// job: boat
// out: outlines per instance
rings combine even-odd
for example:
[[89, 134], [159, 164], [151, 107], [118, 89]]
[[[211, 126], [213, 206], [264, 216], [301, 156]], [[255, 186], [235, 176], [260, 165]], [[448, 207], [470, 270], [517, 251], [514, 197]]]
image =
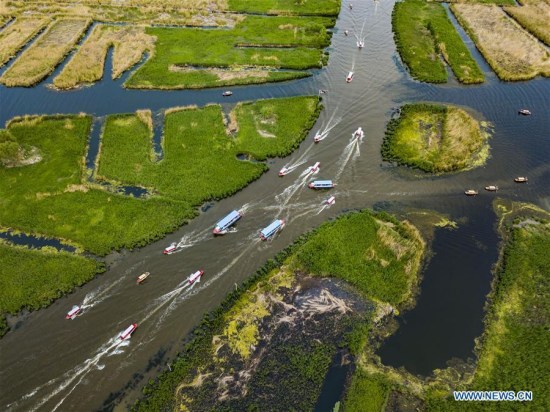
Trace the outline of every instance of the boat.
[[331, 181], [333, 180], [317, 180], [310, 182], [308, 185], [309, 188], [314, 189], [327, 189], [332, 188], [336, 185]]
[[67, 321], [69, 319], [74, 320], [81, 311], [81, 307], [77, 305], [74, 305], [71, 310], [67, 313], [66, 317]]
[[526, 115], [531, 115], [531, 112], [527, 109], [520, 109], [519, 111], [518, 109], [518, 114], [524, 115], [528, 116]]
[[358, 41], [357, 43], [357, 47], [360, 49], [364, 47], [364, 41]]
[[331, 205], [335, 204], [335, 196], [330, 196], [329, 198], [325, 199], [323, 203], [326, 205]]
[[474, 196], [478, 195], [478, 191], [471, 189], [469, 189], [464, 192], [467, 196]]
[[222, 96], [227, 97], [232, 95], [234, 93], [231, 91], [226, 91], [222, 93]]
[[318, 131], [314, 137], [314, 143], [319, 143], [322, 139], [322, 135], [320, 131], [319, 132]]
[[498, 186], [492, 185], [488, 186], [486, 186], [485, 189], [487, 191], [491, 191], [493, 192], [498, 191]]
[[291, 171], [288, 168], [284, 167], [279, 171], [278, 176], [282, 177], [289, 173]]
[[195, 282], [200, 282], [200, 279], [204, 273], [204, 271], [203, 270], [199, 270], [191, 274], [187, 279], [187, 280], [190, 286], [191, 285]]
[[276, 234], [283, 229], [285, 225], [285, 221], [281, 219], [277, 219], [274, 221], [269, 225], [260, 231], [260, 237], [263, 241], [267, 240]]
[[318, 171], [319, 171], [320, 162], [316, 162], [313, 166], [311, 166], [306, 169], [306, 173], [314, 173]]
[[213, 235], [222, 235], [227, 233], [227, 229], [237, 222], [243, 215], [239, 212], [234, 210], [218, 222], [213, 230]]
[[345, 30], [344, 33], [345, 36], [348, 36], [349, 32], [348, 30]]
[[359, 128], [353, 133], [352, 138], [352, 139], [356, 139], [357, 138], [362, 139], [364, 136], [364, 132], [361, 127], [357, 127]]
[[178, 243], [174, 242], [169, 245], [169, 246], [164, 249], [163, 254], [168, 255], [174, 253], [177, 249], [177, 244]]
[[133, 324], [132, 324], [122, 332], [119, 335], [120, 340], [125, 340], [130, 339], [131, 336], [133, 332], [134, 332], [138, 325], [135, 323]]
[[350, 71], [347, 76], [346, 78], [346, 82], [349, 83], [351, 83], [353, 79], [354, 72], [352, 71]]
[[516, 177], [514, 180], [515, 182], [520, 183], [524, 183], [528, 181], [528, 178], [526, 177]]
[[137, 279], [137, 283], [138, 285], [145, 281], [148, 277], [150, 274], [150, 272], [144, 272], [143, 274], [139, 275]]

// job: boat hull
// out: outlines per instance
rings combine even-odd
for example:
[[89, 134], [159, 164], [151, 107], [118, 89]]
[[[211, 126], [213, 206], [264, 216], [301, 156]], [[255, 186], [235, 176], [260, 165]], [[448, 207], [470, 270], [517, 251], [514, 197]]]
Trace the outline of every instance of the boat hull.
[[121, 340], [125, 340], [130, 339], [130, 338], [132, 334], [137, 328], [138, 325], [136, 324], [132, 324], [126, 329], [122, 332], [120, 333], [119, 338]]

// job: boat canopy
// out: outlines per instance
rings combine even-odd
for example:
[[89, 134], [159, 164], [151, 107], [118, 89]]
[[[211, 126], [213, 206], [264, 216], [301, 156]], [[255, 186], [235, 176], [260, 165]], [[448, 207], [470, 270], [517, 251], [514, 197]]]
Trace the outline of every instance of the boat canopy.
[[332, 180], [318, 180], [313, 182], [312, 181], [312, 186], [317, 187], [333, 187], [333, 183]]
[[238, 211], [234, 210], [216, 224], [216, 228], [217, 226], [220, 230], [224, 230], [226, 229], [239, 219], [240, 219], [241, 215]]
[[267, 238], [274, 234], [282, 225], [281, 220], [277, 219], [268, 226], [261, 231], [261, 235], [263, 238]]

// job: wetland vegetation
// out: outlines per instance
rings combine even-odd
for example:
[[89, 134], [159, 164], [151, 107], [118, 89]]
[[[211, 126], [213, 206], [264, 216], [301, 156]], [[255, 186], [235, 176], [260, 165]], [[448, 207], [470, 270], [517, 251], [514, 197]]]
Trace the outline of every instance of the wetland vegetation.
[[385, 160], [413, 167], [431, 173], [441, 173], [465, 170], [484, 164], [488, 156], [489, 148], [488, 141], [489, 135], [487, 129], [481, 126], [479, 122], [462, 109], [454, 106], [427, 104], [409, 104], [402, 107], [398, 118], [393, 119], [388, 123], [385, 137], [382, 147], [382, 155]]
[[[346, 214], [302, 237], [271, 260], [237, 290], [231, 293], [219, 307], [203, 319], [171, 368], [144, 389], [145, 397], [135, 406], [135, 410], [173, 408], [186, 410], [312, 410], [335, 352], [342, 351], [347, 363], [362, 355], [371, 326], [409, 301], [418, 279], [418, 273], [425, 245], [417, 230], [407, 222], [401, 222], [384, 213], [377, 214], [366, 210]], [[359, 240], [350, 251], [349, 233], [361, 233], [353, 238]]]
[[396, 45], [402, 59], [408, 68], [412, 77], [418, 80], [433, 83], [443, 83], [447, 81], [447, 73], [444, 62], [448, 64], [459, 81], [466, 84], [479, 83], [484, 82], [484, 76], [480, 69], [449, 19], [443, 6], [437, 3], [431, 3], [420, 0], [406, 0], [395, 4], [392, 16], [392, 23]]
[[521, 7], [516, 6], [504, 7], [505, 12], [512, 16], [520, 25], [547, 45], [550, 46], [550, 3], [544, 0], [521, 0]]
[[0, 32], [0, 67], [10, 60], [28, 41], [47, 25], [50, 19], [46, 17], [41, 17], [37, 18], [18, 18], [7, 27]]

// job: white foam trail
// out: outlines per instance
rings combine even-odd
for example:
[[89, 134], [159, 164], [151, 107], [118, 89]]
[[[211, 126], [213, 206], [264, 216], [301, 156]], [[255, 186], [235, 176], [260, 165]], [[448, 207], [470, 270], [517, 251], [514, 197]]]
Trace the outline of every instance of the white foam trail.
[[177, 245], [178, 250], [175, 251], [174, 254], [186, 248], [188, 248], [198, 243], [207, 239], [210, 233], [210, 229], [205, 229], [201, 231], [193, 231], [184, 235], [180, 240]]
[[339, 162], [340, 166], [336, 174], [335, 180], [338, 181], [342, 173], [349, 162], [351, 158], [356, 159], [360, 155], [359, 148], [360, 141], [358, 138], [354, 138], [345, 148], [341, 156], [341, 160]]

